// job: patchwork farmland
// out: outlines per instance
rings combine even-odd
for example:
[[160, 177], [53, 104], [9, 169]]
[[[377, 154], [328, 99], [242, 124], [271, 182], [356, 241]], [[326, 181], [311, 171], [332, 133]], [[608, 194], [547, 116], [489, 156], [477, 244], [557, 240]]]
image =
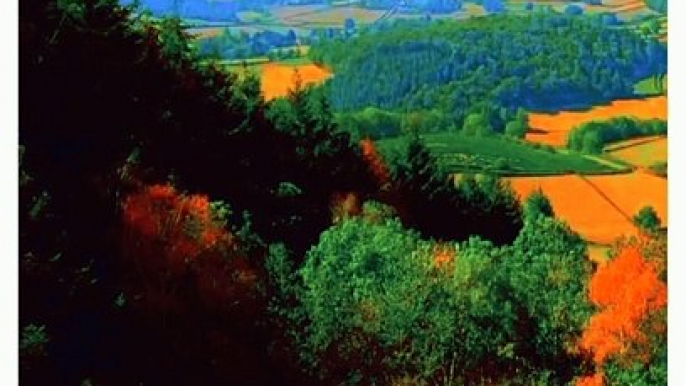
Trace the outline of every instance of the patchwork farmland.
[[667, 119], [667, 96], [658, 96], [641, 99], [615, 101], [608, 105], [594, 107], [585, 111], [562, 111], [554, 113], [533, 113], [529, 115], [531, 131], [526, 136], [527, 141], [559, 147], [565, 147], [568, 133], [574, 128], [584, 123], [596, 120], [606, 120], [614, 117], [625, 116], [635, 117], [639, 119]]
[[[15, 371], [25, 385], [373, 385], [377, 386], [478, 385], [623, 386], [668, 384], [668, 226], [675, 222], [668, 210], [667, 1], [659, 0], [140, 0], [143, 12], [129, 0], [44, 0], [23, 2], [19, 9], [20, 71], [18, 156], [18, 249], [12, 252], [20, 280]], [[297, 84], [307, 85], [302, 92], [288, 92]]]

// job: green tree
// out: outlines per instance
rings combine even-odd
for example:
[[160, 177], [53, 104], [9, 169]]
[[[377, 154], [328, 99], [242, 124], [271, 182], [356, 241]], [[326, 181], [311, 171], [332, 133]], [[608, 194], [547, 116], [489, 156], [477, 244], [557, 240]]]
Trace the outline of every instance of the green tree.
[[528, 115], [524, 109], [519, 108], [514, 119], [506, 124], [505, 130], [505, 134], [514, 138], [524, 138], [529, 128], [529, 122]]
[[654, 232], [658, 230], [661, 226], [661, 220], [655, 210], [652, 206], [645, 206], [639, 210], [639, 211], [633, 218], [634, 223], [640, 228], [645, 231]]
[[416, 234], [404, 230], [396, 219], [377, 225], [361, 220], [347, 220], [323, 233], [318, 244], [308, 252], [305, 263], [301, 271], [304, 287], [302, 302], [304, 311], [310, 321], [303, 343], [304, 356], [307, 362], [323, 372], [321, 376], [334, 377], [336, 373], [344, 373], [343, 378], [337, 381], [347, 381], [357, 375], [369, 382], [375, 379], [379, 380], [390, 368], [386, 363], [397, 360], [408, 353], [404, 347], [404, 338], [421, 314], [423, 305], [419, 298], [426, 296], [421, 284], [425, 268], [416, 254], [422, 243]]
[[595, 131], [589, 131], [583, 134], [581, 148], [582, 152], [589, 154], [596, 154], [601, 153], [604, 145], [599, 132], [594, 130]]
[[550, 217], [553, 218], [555, 217], [552, 205], [547, 197], [540, 188], [527, 197], [523, 205], [523, 212], [525, 221], [534, 221], [540, 216]]
[[540, 217], [535, 224], [530, 224], [515, 245], [499, 248], [476, 238], [457, 244], [440, 244], [424, 241], [415, 233], [404, 229], [397, 220], [371, 221], [360, 218], [344, 221], [324, 232], [319, 243], [310, 250], [300, 272], [302, 279], [301, 302], [292, 325], [300, 338], [299, 345], [302, 360], [318, 372], [322, 382], [340, 384], [373, 384], [392, 377], [407, 374], [429, 383], [448, 376], [454, 382], [466, 384], [484, 380], [482, 371], [489, 369], [486, 378], [493, 381], [520, 371], [548, 376], [546, 384], [562, 385], [571, 380], [579, 362], [572, 349], [590, 314], [586, 284], [591, 271], [583, 241], [565, 226], [552, 219]]
[[463, 128], [463, 132], [468, 135], [486, 136], [493, 133], [493, 128], [485, 115], [480, 113], [472, 113], [467, 116]]
[[582, 238], [561, 221], [545, 216], [539, 216], [527, 222], [511, 248], [507, 248], [506, 257], [503, 261], [505, 265], [517, 303], [523, 306], [519, 311], [520, 323], [521, 355], [528, 358], [534, 365], [554, 368], [559, 375], [570, 377], [576, 371], [575, 367], [579, 360], [574, 348], [579, 337], [593, 310], [587, 298], [588, 284], [591, 274], [592, 267], [586, 256], [586, 245]]
[[464, 125], [462, 129], [463, 132], [468, 135], [476, 135], [480, 136], [487, 135], [493, 133], [493, 128], [485, 115], [481, 113], [471, 113], [465, 118]]
[[515, 121], [508, 122], [505, 128], [505, 134], [513, 138], [524, 138], [528, 129], [526, 125], [516, 119]]

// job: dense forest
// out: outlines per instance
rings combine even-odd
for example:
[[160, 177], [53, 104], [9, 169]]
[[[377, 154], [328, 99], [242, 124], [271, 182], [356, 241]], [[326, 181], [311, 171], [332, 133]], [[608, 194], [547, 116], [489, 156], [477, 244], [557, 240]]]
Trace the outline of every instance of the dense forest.
[[193, 49], [179, 19], [151, 20], [112, 0], [27, 0], [20, 3], [20, 273], [20, 380], [25, 385], [68, 384], [95, 385], [266, 385], [533, 384], [560, 385], [605, 377], [610, 384], [657, 384], [666, 380], [666, 239], [657, 230], [615, 246], [615, 258], [597, 270], [586, 257], [586, 243], [555, 215], [545, 195], [533, 195], [521, 206], [508, 185], [495, 177], [465, 175], [456, 182], [442, 170], [418, 135], [408, 132], [396, 157], [383, 157], [372, 140], [358, 140], [338, 125], [325, 89], [297, 86], [288, 96], [265, 103], [257, 77], [232, 75], [214, 61], [202, 60]]
[[[397, 21], [391, 26], [380, 30], [368, 29], [355, 39], [328, 39], [314, 45], [309, 54], [313, 61], [329, 66], [336, 75], [326, 86], [335, 110], [342, 112], [357, 112], [369, 106], [403, 112], [422, 112], [427, 115], [427, 110], [441, 111], [439, 120], [459, 129], [467, 124], [467, 119], [486, 121], [495, 132], [504, 132], [508, 123], [514, 120], [518, 107], [530, 110], [551, 110], [588, 107], [595, 104], [632, 96], [636, 82], [650, 76], [666, 73], [666, 46], [653, 38], [646, 39], [629, 30], [606, 27], [607, 19], [601, 16], [572, 16], [546, 11], [534, 11], [522, 16], [508, 15], [494, 15], [457, 22], [420, 20]], [[360, 74], [378, 74], [374, 76], [360, 76]]]

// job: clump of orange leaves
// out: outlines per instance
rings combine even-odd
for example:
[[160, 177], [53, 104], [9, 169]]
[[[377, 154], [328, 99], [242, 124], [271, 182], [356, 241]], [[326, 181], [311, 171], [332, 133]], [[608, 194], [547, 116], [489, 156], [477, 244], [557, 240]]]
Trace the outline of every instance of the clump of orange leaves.
[[456, 254], [455, 255], [455, 250], [448, 245], [439, 244], [434, 247], [434, 263], [436, 267], [443, 267], [447, 266], [453, 262], [455, 258]]
[[[666, 334], [666, 320], [661, 315], [667, 305], [667, 286], [665, 278], [666, 268], [665, 260], [666, 250], [664, 242], [644, 238], [638, 242], [622, 246], [615, 258], [599, 266], [590, 283], [589, 298], [598, 309], [598, 313], [591, 317], [590, 322], [583, 334], [580, 344], [581, 348], [590, 354], [597, 368], [601, 368], [610, 359], [615, 359], [622, 363], [632, 363], [638, 361], [645, 363], [650, 361], [650, 346], [649, 334]], [[596, 375], [578, 380], [577, 385], [602, 384], [602, 376]]]
[[594, 374], [594, 375], [582, 377], [583, 378], [578, 378], [575, 383], [575, 386], [604, 386], [604, 378], [602, 374]]

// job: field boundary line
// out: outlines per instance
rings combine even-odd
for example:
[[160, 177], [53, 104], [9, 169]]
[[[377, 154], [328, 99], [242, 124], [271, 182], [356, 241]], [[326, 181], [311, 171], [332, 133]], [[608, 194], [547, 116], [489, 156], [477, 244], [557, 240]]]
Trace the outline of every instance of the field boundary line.
[[616, 170], [616, 171], [620, 172], [620, 171], [629, 173], [629, 172], [633, 171], [632, 168], [621, 164], [598, 156], [585, 154], [587, 155], [581, 155], [586, 159], [606, 166]]
[[604, 192], [596, 185], [585, 176], [580, 174], [578, 176], [584, 181], [597, 193], [613, 207], [621, 215], [630, 223], [633, 225], [634, 223], [632, 218], [624, 211]]
[[629, 144], [623, 145], [619, 144], [615, 145], [610, 145], [604, 149], [607, 152], [613, 152], [631, 148], [647, 144], [665, 139], [667, 139], [667, 136], [660, 136], [658, 137], [651, 137], [641, 141], [637, 141]]

